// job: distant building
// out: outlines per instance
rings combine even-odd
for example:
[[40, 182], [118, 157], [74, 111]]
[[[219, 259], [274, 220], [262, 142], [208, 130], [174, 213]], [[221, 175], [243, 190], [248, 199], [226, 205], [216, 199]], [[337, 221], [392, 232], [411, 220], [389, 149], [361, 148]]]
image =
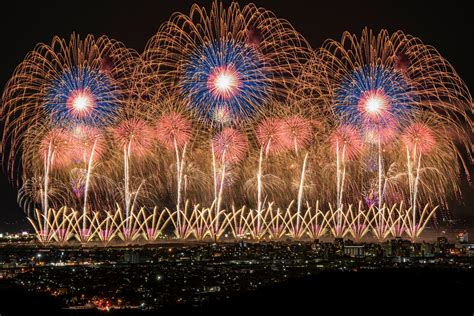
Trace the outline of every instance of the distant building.
[[344, 248], [344, 254], [348, 256], [353, 257], [361, 258], [365, 256], [365, 246], [363, 245], [345, 245]]
[[469, 233], [465, 231], [463, 232], [458, 233], [456, 237], [459, 243], [468, 243], [469, 241], [468, 234]]
[[334, 246], [335, 254], [338, 256], [340, 256], [344, 254], [344, 242], [343, 238], [335, 238], [334, 241]]
[[135, 264], [140, 263], [140, 257], [139, 252], [133, 251], [128, 251], [130, 252], [125, 252], [124, 257], [125, 264], [126, 263]]
[[437, 254], [446, 255], [448, 252], [448, 248], [449, 250], [450, 246], [446, 237], [438, 237], [437, 239], [436, 248], [436, 252]]
[[400, 237], [395, 237], [397, 238], [391, 240], [390, 242], [391, 248], [391, 256], [402, 257], [409, 257], [412, 252], [412, 248], [413, 246], [411, 241], [403, 239]]
[[463, 242], [465, 243], [461, 243], [460, 246], [463, 254], [472, 257], [474, 257], [474, 243], [469, 243]]

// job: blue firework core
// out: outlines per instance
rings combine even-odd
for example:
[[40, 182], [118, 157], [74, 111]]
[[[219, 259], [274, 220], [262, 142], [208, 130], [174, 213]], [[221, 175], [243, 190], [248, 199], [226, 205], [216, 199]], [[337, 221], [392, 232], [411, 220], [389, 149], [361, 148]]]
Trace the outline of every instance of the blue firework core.
[[200, 116], [208, 119], [223, 122], [250, 117], [263, 105], [269, 94], [269, 75], [265, 71], [263, 62], [254, 47], [231, 40], [217, 40], [204, 45], [199, 49], [193, 52], [184, 66], [180, 86], [184, 95], [189, 101], [191, 107], [199, 112]]
[[411, 115], [414, 101], [411, 87], [405, 78], [404, 74], [397, 70], [380, 66], [365, 66], [357, 69], [349, 76], [343, 79], [336, 91], [335, 96], [335, 111], [342, 119], [345, 122], [353, 124], [360, 128], [369, 129], [376, 127], [386, 128], [403, 123]]
[[54, 124], [61, 126], [67, 126], [72, 124], [95, 125], [104, 125], [113, 121], [116, 112], [118, 108], [114, 92], [114, 87], [108, 75], [101, 71], [85, 66], [71, 68], [66, 70], [57, 78], [52, 83], [47, 93], [46, 97], [45, 110], [51, 117]]

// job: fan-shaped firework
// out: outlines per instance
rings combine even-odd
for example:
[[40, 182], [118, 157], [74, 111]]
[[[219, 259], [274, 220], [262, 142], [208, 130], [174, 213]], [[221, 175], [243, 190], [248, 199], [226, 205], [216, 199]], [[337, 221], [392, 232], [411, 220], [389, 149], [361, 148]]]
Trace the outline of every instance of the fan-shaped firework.
[[210, 12], [194, 4], [189, 15], [177, 14], [162, 26], [156, 35], [149, 41], [144, 54], [145, 72], [152, 77], [149, 83], [163, 82], [172, 90], [178, 88], [192, 109], [196, 110], [200, 117], [209, 120], [215, 120], [221, 123], [248, 118], [261, 111], [266, 102], [270, 98], [281, 96], [286, 97], [288, 86], [292, 86], [299, 71], [300, 60], [305, 60], [310, 52], [308, 43], [286, 21], [278, 19], [270, 12], [250, 4], [241, 8], [234, 2], [227, 8], [217, 2], [213, 2]]
[[[366, 29], [360, 38], [346, 32], [341, 41], [328, 40], [317, 52], [313, 60], [308, 64], [302, 77], [304, 87], [300, 90], [328, 108], [325, 113], [334, 113], [336, 120], [353, 123], [363, 131], [366, 140], [377, 145], [378, 174], [377, 197], [379, 208], [383, 202], [385, 183], [389, 181], [387, 167], [391, 166], [400, 154], [394, 146], [381, 148], [384, 144], [398, 141], [402, 130], [421, 116], [432, 115], [444, 131], [450, 134], [456, 133], [466, 147], [469, 156], [472, 155], [466, 122], [469, 126], [473, 120], [469, 117], [471, 97], [465, 85], [448, 62], [441, 57], [438, 52], [431, 47], [423, 44], [420, 40], [399, 31], [391, 35], [386, 31], [382, 31], [377, 35]], [[450, 146], [453, 155], [463, 156], [457, 150]], [[432, 196], [433, 199], [442, 200], [446, 197]]]
[[118, 101], [113, 94], [115, 89], [111, 79], [107, 74], [98, 70], [92, 70], [86, 65], [82, 66], [77, 66], [71, 69], [67, 69], [58, 78], [54, 79], [46, 94], [45, 109], [51, 116], [53, 122], [58, 125], [65, 126], [72, 123], [86, 124], [91, 125], [104, 124], [113, 121], [114, 117], [118, 109]]
[[463, 123], [472, 121], [469, 115], [472, 102], [470, 94], [466, 86], [450, 64], [432, 47], [424, 44], [417, 38], [399, 31], [390, 35], [385, 29], [375, 35], [371, 30], [365, 29], [360, 38], [347, 32], [343, 33], [342, 41], [328, 40], [308, 64], [301, 78], [304, 86], [301, 90], [312, 97], [316, 97], [341, 118], [354, 123], [360, 127], [369, 124], [369, 127], [386, 119], [394, 120], [387, 125], [396, 124], [401, 129], [422, 112], [430, 112], [438, 118], [451, 133], [457, 133], [470, 154], [468, 131]]
[[[414, 101], [414, 97], [411, 88], [403, 74], [395, 69], [391, 69], [384, 65], [372, 65], [361, 65], [346, 77], [342, 78], [342, 82], [334, 87], [334, 92], [335, 104], [334, 109], [337, 114], [341, 115], [343, 120], [349, 122], [362, 128], [364, 127], [369, 128], [380, 125], [384, 126], [394, 121], [397, 123], [409, 120]], [[347, 71], [351, 71], [350, 67]]]
[[[214, 43], [210, 43], [191, 54], [188, 61], [183, 67], [183, 72], [180, 85], [183, 93], [189, 100], [190, 106], [197, 109], [201, 116], [220, 120], [221, 123], [230, 120], [251, 116], [268, 97], [269, 93], [269, 83], [260, 57], [255, 49], [242, 43], [237, 43], [232, 40], [218, 40]], [[220, 117], [222, 112], [227, 112], [227, 116]]]

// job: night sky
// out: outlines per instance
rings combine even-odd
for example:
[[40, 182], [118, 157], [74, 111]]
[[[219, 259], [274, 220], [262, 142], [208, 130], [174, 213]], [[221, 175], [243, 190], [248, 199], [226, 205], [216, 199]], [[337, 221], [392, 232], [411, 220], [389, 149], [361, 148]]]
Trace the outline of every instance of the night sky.
[[[433, 45], [454, 67], [467, 84], [470, 90], [474, 91], [473, 51], [474, 35], [474, 20], [467, 1], [446, 1], [441, 3], [432, 1], [316, 1], [302, 0], [272, 1], [254, 0], [256, 1], [238, 1], [242, 4], [253, 2], [272, 11], [279, 17], [289, 20], [298, 31], [317, 49], [327, 38], [339, 39], [344, 31], [359, 34], [366, 25], [378, 32], [382, 27], [392, 32], [400, 30], [418, 37], [426, 44]], [[105, 35], [123, 42], [124, 44], [141, 52], [147, 41], [158, 29], [161, 23], [167, 20], [174, 11], [188, 12], [193, 2], [210, 7], [211, 1], [187, 1], [179, 0], [144, 1], [134, 0], [129, 1], [37, 1], [33, 4], [15, 0], [8, 9], [2, 2], [0, 21], [2, 33], [0, 84], [2, 89], [16, 67], [30, 50], [39, 42], [50, 43], [54, 35], [68, 38], [73, 31], [85, 36], [88, 32], [96, 36]], [[16, 203], [16, 190], [9, 184], [3, 172], [0, 176], [1, 199], [0, 204], [0, 232], [7, 230], [13, 231], [26, 224], [23, 213]], [[474, 211], [474, 190], [463, 183], [464, 205], [456, 207], [453, 213], [460, 218], [472, 218]]]

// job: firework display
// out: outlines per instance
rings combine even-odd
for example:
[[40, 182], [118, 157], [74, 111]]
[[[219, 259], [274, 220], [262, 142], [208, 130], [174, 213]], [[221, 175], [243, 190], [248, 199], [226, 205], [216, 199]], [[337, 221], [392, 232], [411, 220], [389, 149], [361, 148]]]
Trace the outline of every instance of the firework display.
[[166, 238], [197, 240], [242, 239], [317, 239], [327, 236], [360, 239], [370, 236], [379, 240], [406, 235], [412, 239], [418, 238], [425, 227], [434, 221], [439, 211], [448, 209], [448, 202], [461, 199], [459, 184], [461, 174], [469, 175], [472, 152], [472, 98], [466, 86], [449, 63], [433, 48], [400, 31], [390, 34], [384, 30], [377, 34], [365, 28], [361, 37], [345, 32], [340, 41], [328, 40], [320, 49], [312, 49], [304, 38], [286, 21], [278, 18], [271, 12], [251, 4], [240, 7], [236, 2], [226, 6], [215, 1], [209, 10], [194, 4], [189, 14], [175, 14], [161, 26], [141, 55], [110, 38], [72, 35], [69, 40], [55, 37], [50, 45], [39, 44], [15, 70], [2, 95], [1, 119], [3, 123], [2, 146], [3, 159], [13, 183], [18, 186], [18, 201], [42, 242], [66, 242], [154, 241]]
[[241, 7], [235, 1], [228, 7], [215, 1], [209, 11], [195, 4], [188, 15], [178, 13], [162, 25], [156, 35], [150, 39], [143, 54], [146, 81], [145, 86], [150, 87], [157, 83], [162, 84], [169, 90], [187, 101], [189, 110], [195, 112], [195, 117], [208, 122], [220, 124], [233, 124], [251, 119], [258, 114], [264, 114], [268, 101], [277, 98], [285, 98], [288, 92], [294, 88], [303, 63], [311, 54], [310, 46], [302, 36], [286, 21], [278, 18], [271, 12], [251, 4]]

